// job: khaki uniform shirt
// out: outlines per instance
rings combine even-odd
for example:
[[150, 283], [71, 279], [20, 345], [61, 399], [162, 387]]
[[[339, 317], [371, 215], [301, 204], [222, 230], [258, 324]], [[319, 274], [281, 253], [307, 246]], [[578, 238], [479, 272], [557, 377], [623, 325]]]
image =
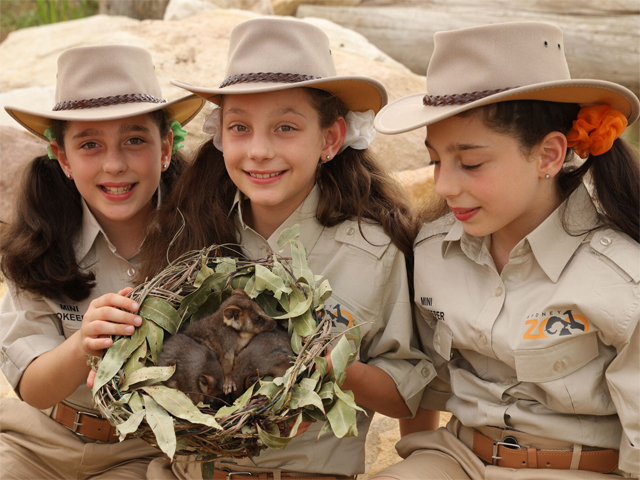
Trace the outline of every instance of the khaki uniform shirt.
[[576, 236], [568, 235], [562, 227], [561, 214], [565, 205], [568, 226], [580, 232], [597, 225], [596, 211], [585, 187], [581, 186], [565, 203], [513, 249], [502, 273], [498, 274], [489, 252], [490, 237], [478, 238], [465, 233], [460, 222], [450, 215], [424, 227], [415, 243], [415, 300], [419, 314], [417, 321], [423, 347], [433, 359], [439, 376], [425, 391], [422, 407], [449, 410], [467, 426], [494, 426], [513, 429], [544, 437], [590, 446], [620, 450], [620, 470], [640, 474], [640, 341], [638, 325], [640, 317], [640, 246], [626, 235], [604, 228]]
[[[316, 186], [308, 197], [269, 239], [265, 239], [243, 223], [239, 195], [234, 206], [244, 254], [253, 259], [262, 258], [278, 250], [277, 241], [282, 230], [300, 224], [300, 240], [307, 250], [311, 271], [328, 279], [334, 293], [324, 305], [332, 319], [335, 331], [341, 331], [356, 322], [372, 322], [362, 326], [363, 336], [359, 361], [378, 366], [391, 376], [408, 407], [415, 413], [421, 398], [424, 387], [435, 374], [433, 367], [418, 348], [413, 333], [411, 305], [404, 256], [391, 242], [380, 226], [362, 223], [364, 238], [360, 233], [357, 221], [347, 221], [330, 229], [318, 223], [315, 216], [320, 191]], [[353, 475], [364, 471], [364, 443], [373, 413], [369, 410], [368, 417], [359, 412], [357, 419], [359, 437], [337, 438], [330, 432], [317, 439], [322, 422], [313, 423], [308, 431], [292, 440], [285, 450], [265, 450], [255, 457], [237, 461], [241, 464], [303, 472], [346, 475]]]
[[[131, 278], [136, 272], [138, 261], [135, 256], [128, 261], [119, 256], [83, 200], [83, 221], [81, 234], [75, 241], [76, 257], [80, 266], [90, 269], [96, 276], [96, 285], [87, 299], [77, 302], [64, 296], [59, 298], [45, 298], [27, 291], [18, 292], [10, 282], [0, 308], [0, 337], [2, 342], [0, 353], [0, 367], [10, 384], [15, 389], [28, 365], [36, 358], [61, 344], [81, 327], [82, 320], [92, 300], [107, 293], [114, 293], [131, 284]], [[66, 401], [89, 410], [95, 408], [90, 389], [83, 383]]]

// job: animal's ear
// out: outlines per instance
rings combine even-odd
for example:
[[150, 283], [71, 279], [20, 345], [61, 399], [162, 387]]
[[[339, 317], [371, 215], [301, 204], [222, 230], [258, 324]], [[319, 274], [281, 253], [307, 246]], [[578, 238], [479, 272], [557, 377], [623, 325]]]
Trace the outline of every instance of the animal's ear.
[[246, 292], [244, 290], [240, 289], [236, 289], [231, 292], [232, 297], [234, 295], [250, 298]]
[[236, 306], [230, 306], [226, 308], [225, 308], [223, 312], [223, 315], [226, 321], [230, 322], [235, 320], [236, 321], [238, 320], [241, 315], [242, 315], [243, 311], [240, 307]]

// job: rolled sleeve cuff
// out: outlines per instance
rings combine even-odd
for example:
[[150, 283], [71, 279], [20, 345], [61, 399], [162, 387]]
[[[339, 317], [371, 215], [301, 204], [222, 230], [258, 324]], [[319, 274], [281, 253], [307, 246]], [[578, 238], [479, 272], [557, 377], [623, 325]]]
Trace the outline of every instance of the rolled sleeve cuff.
[[451, 396], [451, 392], [445, 392], [437, 390], [428, 387], [424, 390], [424, 394], [420, 402], [420, 407], [424, 409], [443, 411], [446, 411], [446, 404], [448, 400]]
[[401, 396], [410, 410], [412, 417], [417, 412], [424, 388], [436, 375], [435, 369], [429, 360], [425, 359], [420, 360], [415, 366], [411, 363], [405, 360], [395, 359], [390, 359], [382, 357], [376, 357], [369, 360], [367, 363], [378, 367], [385, 371], [394, 381]]
[[34, 359], [58, 346], [63, 343], [65, 337], [58, 335], [54, 336], [38, 335], [34, 335], [18, 339], [2, 352], [0, 356], [0, 365], [7, 380], [15, 390], [25, 370]]

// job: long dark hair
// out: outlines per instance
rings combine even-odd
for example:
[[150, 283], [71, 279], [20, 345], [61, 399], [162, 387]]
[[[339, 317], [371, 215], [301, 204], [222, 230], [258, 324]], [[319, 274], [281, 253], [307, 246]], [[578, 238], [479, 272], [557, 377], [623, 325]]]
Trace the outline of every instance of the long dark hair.
[[[142, 249], [142, 263], [138, 278], [139, 282], [152, 278], [167, 265], [167, 261], [172, 261], [188, 251], [198, 250], [213, 244], [223, 245], [240, 241], [234, 218], [230, 211], [237, 188], [227, 173], [223, 156], [209, 140], [202, 145], [193, 162], [179, 181], [170, 200], [164, 204], [150, 228]], [[367, 151], [347, 148], [331, 161], [319, 167], [316, 180], [321, 192], [316, 217], [320, 224], [329, 227], [334, 226], [348, 219], [369, 220], [381, 225], [385, 232], [407, 259], [412, 259], [412, 246], [416, 231], [408, 201], [400, 186], [378, 165]], [[328, 128], [341, 116], [347, 115], [347, 109], [339, 98], [325, 91], [316, 89], [306, 89], [316, 110], [319, 114], [321, 128]], [[233, 254], [233, 250], [225, 250], [222, 254]], [[184, 231], [177, 235], [184, 224]]]
[[[33, 159], [26, 168], [18, 195], [17, 206], [13, 219], [0, 225], [0, 268], [5, 278], [13, 282], [18, 290], [25, 290], [49, 298], [55, 298], [64, 295], [75, 301], [86, 299], [95, 285], [95, 276], [93, 272], [78, 266], [74, 249], [74, 241], [82, 232], [82, 208], [81, 197], [73, 181], [65, 176], [57, 161], [45, 155]], [[169, 191], [187, 165], [180, 155], [174, 154], [168, 169], [160, 177]], [[162, 110], [149, 114], [160, 129], [161, 138], [165, 138], [169, 130], [166, 113]], [[67, 126], [65, 122], [54, 122], [54, 131], [60, 147], [64, 148], [64, 132]]]
[[[624, 233], [640, 243], [640, 165], [637, 152], [623, 139], [617, 138], [611, 149], [601, 155], [591, 156], [580, 166], [563, 168], [555, 179], [561, 198], [566, 199], [582, 182], [588, 171], [593, 187], [593, 197], [598, 207], [600, 226], [611, 228]], [[572, 127], [580, 109], [580, 105], [574, 104], [527, 100], [519, 100], [496, 103], [465, 112], [461, 115], [468, 116], [480, 111], [486, 126], [496, 132], [512, 135], [519, 140], [523, 152], [528, 153], [550, 132], [558, 131], [566, 135]], [[564, 221], [564, 228], [570, 235], [579, 235], [583, 233], [569, 228], [568, 222]], [[565, 163], [573, 159], [573, 151], [569, 148], [565, 157]]]

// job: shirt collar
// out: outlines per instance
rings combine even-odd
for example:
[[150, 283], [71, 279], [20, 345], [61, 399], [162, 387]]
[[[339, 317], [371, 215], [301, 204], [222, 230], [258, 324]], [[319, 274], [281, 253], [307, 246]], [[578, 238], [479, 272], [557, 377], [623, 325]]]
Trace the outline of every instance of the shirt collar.
[[[563, 270], [579, 246], [589, 234], [589, 230], [595, 228], [599, 224], [597, 211], [584, 184], [581, 184], [560, 207], [559, 207], [532, 232], [526, 237], [539, 264], [552, 282], [557, 282]], [[576, 231], [574, 235], [568, 234], [563, 226], [564, 219], [569, 232]]]
[[[316, 214], [318, 205], [320, 198], [320, 188], [316, 185], [305, 199], [298, 207], [278, 228], [266, 241], [273, 252], [279, 252], [278, 240], [282, 231], [297, 224], [300, 226], [300, 235], [299, 240], [304, 245], [307, 252], [311, 252], [322, 232], [324, 228], [316, 219]], [[242, 212], [243, 203], [246, 197], [238, 190], [236, 193], [230, 215], [236, 209], [236, 222], [242, 231], [250, 231], [259, 236], [253, 229], [244, 223]]]
[[[81, 197], [82, 211], [83, 209], [81, 235], [75, 240], [75, 249], [77, 262], [80, 263], [86, 256], [93, 246], [100, 233], [102, 234], [110, 250], [117, 255], [115, 246], [111, 243], [106, 234], [90, 209], [84, 198]], [[161, 179], [157, 193], [157, 204], [156, 209], [160, 208], [163, 193], [166, 188]]]
[[[598, 215], [585, 185], [583, 183], [571, 194], [569, 198], [516, 246], [514, 250], [520, 249], [527, 241], [537, 261], [545, 273], [552, 282], [556, 283], [565, 267], [590, 230], [598, 225]], [[461, 222], [456, 222], [443, 240], [441, 253], [444, 258], [453, 254], [463, 252], [471, 259], [481, 264], [490, 262], [487, 257], [489, 250], [489, 237], [475, 237], [466, 233], [463, 228]], [[563, 218], [569, 231], [576, 231], [579, 235], [571, 235], [566, 232], [563, 226]]]

